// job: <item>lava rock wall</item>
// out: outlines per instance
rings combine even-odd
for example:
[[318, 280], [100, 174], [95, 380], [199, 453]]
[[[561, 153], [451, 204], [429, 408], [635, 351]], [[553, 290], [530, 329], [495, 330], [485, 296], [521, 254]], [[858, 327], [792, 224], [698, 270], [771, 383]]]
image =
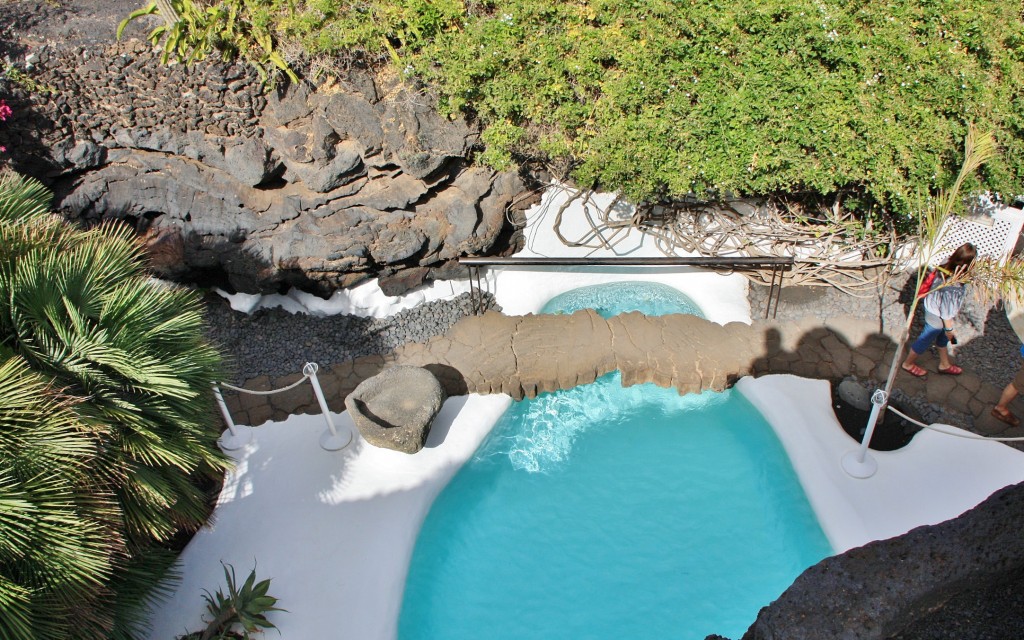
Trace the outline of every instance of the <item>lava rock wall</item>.
[[146, 241], [154, 268], [161, 277], [223, 286], [240, 292], [269, 293], [293, 286], [323, 294], [378, 275], [386, 292], [394, 295], [430, 279], [462, 275], [455, 262], [462, 255], [498, 255], [513, 245], [511, 220], [530, 204], [523, 178], [515, 172], [498, 173], [472, 164], [471, 157], [479, 141], [478, 132], [464, 120], [442, 118], [428, 95], [407, 81], [355, 70], [318, 87], [307, 82], [268, 90], [251, 66], [218, 62], [163, 65], [147, 42], [128, 40], [120, 43], [62, 44], [51, 41], [18, 48], [13, 62], [29, 80], [0, 86], [15, 114], [0, 128], [0, 140], [16, 170], [42, 179], [56, 191], [58, 208], [69, 217], [90, 224], [113, 218], [131, 223]]

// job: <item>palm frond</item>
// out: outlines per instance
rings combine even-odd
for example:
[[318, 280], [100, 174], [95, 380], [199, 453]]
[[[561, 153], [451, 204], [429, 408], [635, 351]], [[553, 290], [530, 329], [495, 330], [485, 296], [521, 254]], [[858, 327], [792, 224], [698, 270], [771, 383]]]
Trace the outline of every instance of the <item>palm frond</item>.
[[172, 595], [174, 586], [181, 578], [180, 572], [176, 571], [174, 564], [176, 554], [164, 548], [152, 546], [144, 549], [138, 549], [133, 553], [131, 562], [117, 572], [112, 581], [116, 599], [112, 606], [115, 619], [114, 629], [110, 636], [111, 640], [134, 640], [143, 634], [148, 621], [148, 609], [151, 604], [165, 600]]
[[[46, 638], [67, 637], [78, 623], [71, 613], [101, 597], [120, 551], [112, 533], [113, 495], [95, 492], [87, 481], [87, 471], [97, 451], [92, 433], [81, 425], [74, 410], [75, 403], [59, 396], [43, 377], [31, 370], [25, 361], [14, 356], [0, 363], [0, 494], [0, 586], [0, 629], [13, 638]], [[33, 632], [24, 634], [24, 623], [28, 622]]]
[[52, 193], [38, 180], [11, 173], [0, 178], [0, 221], [25, 222], [38, 218], [49, 215], [52, 198]]
[[[155, 574], [134, 573], [134, 586], [122, 579], [156, 543], [168, 540], [180, 530], [198, 528], [210, 514], [206, 497], [192, 479], [221, 472], [229, 461], [215, 445], [216, 425], [210, 383], [221, 376], [221, 354], [205, 341], [197, 296], [179, 288], [156, 285], [145, 273], [140, 245], [125, 225], [105, 224], [83, 232], [47, 214], [49, 194], [36, 183], [21, 179], [0, 186], [0, 425], [0, 572], [0, 637], [37, 637], [21, 634], [28, 625], [40, 637], [68, 637], [62, 626], [72, 621], [84, 636], [127, 637], [136, 618], [120, 605], [154, 586]], [[4, 571], [11, 566], [34, 580], [20, 583]], [[51, 616], [41, 623], [37, 617], [44, 609]], [[59, 615], [74, 606], [79, 615]], [[130, 590], [115, 597], [110, 588]]]

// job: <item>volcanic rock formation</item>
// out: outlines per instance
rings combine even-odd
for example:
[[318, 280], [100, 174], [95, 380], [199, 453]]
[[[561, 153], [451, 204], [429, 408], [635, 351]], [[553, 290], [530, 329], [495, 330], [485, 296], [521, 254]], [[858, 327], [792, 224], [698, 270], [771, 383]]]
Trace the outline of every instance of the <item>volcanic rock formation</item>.
[[293, 285], [322, 295], [377, 275], [385, 292], [396, 295], [429, 279], [452, 277], [459, 256], [501, 253], [510, 243], [511, 219], [527, 206], [524, 180], [515, 172], [498, 173], [471, 163], [479, 133], [464, 120], [439, 115], [430, 96], [407, 81], [354, 70], [319, 87], [306, 82], [270, 90], [247, 65], [216, 62], [165, 66], [148, 44], [137, 40], [70, 45], [26, 40], [8, 44], [5, 53], [32, 78], [28, 86], [6, 82], [0, 89], [15, 113], [0, 129], [0, 144], [9, 148], [15, 169], [42, 179], [56, 190], [60, 211], [89, 225], [108, 218], [128, 221], [146, 239], [155, 271], [165, 278], [218, 285], [246, 293], [270, 293]]

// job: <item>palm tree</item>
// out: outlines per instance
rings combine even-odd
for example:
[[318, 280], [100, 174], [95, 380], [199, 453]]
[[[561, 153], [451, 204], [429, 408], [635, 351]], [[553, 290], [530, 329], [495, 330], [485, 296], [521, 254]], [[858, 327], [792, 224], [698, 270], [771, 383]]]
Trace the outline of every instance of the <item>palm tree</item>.
[[[0, 352], [18, 356], [30, 368], [76, 401], [68, 405], [96, 445], [86, 471], [95, 494], [112, 496], [117, 508], [117, 535], [112, 539], [124, 558], [110, 575], [96, 577], [102, 586], [118, 585], [118, 598], [141, 596], [135, 577], [153, 586], [157, 578], [150, 569], [156, 546], [171, 539], [179, 530], [198, 528], [210, 514], [206, 496], [196, 485], [198, 477], [220, 475], [227, 461], [217, 447], [211, 385], [221, 375], [221, 355], [205, 340], [199, 302], [192, 292], [151, 279], [144, 270], [142, 250], [129, 229], [107, 223], [88, 230], [78, 229], [47, 213], [50, 194], [36, 181], [12, 176], [0, 181]], [[113, 628], [133, 620], [117, 618], [107, 632], [117, 634]], [[113, 611], [117, 600], [104, 601]]]

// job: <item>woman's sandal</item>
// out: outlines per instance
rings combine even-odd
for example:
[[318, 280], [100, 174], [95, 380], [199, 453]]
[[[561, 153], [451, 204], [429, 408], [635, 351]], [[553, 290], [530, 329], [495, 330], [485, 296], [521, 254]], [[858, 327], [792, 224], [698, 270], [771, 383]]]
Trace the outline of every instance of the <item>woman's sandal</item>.
[[1008, 411], [1004, 414], [994, 407], [991, 411], [991, 415], [998, 420], [1011, 426], [1016, 427], [1020, 425], [1020, 419], [1011, 412]]
[[956, 365], [951, 365], [944, 369], [942, 368], [938, 368], [938, 373], [945, 375], [959, 375], [963, 372], [962, 368]]
[[912, 365], [909, 367], [902, 365], [901, 364], [901, 368], [906, 372], [913, 376], [920, 378], [924, 378], [928, 372], [926, 370], [917, 365]]

